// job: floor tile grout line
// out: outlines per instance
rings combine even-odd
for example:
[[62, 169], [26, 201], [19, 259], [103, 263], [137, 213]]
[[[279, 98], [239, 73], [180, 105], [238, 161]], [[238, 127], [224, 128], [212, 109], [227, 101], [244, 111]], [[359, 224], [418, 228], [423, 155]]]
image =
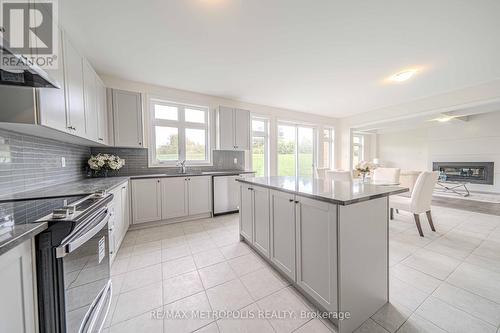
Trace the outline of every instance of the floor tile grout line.
[[[430, 296], [432, 296], [437, 299], [438, 299], [443, 302], [456, 309], [466, 313], [471, 316], [481, 321], [494, 327], [496, 327], [496, 325], [489, 322], [483, 319], [478, 317], [474, 314], [464, 309], [459, 308], [456, 306], [441, 298], [437, 296], [434, 293]], [[485, 299], [487, 299], [481, 296], [477, 295], [475, 295]], [[459, 289], [462, 289], [458, 287], [456, 287]], [[457, 286], [452, 285], [455, 287]]]

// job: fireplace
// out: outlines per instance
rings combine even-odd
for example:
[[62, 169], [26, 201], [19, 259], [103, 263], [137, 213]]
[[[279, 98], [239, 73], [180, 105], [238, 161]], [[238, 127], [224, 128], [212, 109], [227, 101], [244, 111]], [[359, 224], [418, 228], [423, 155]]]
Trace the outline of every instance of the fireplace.
[[494, 162], [433, 162], [433, 170], [438, 171], [446, 180], [451, 181], [463, 182], [475, 184], [481, 184], [494, 185]]

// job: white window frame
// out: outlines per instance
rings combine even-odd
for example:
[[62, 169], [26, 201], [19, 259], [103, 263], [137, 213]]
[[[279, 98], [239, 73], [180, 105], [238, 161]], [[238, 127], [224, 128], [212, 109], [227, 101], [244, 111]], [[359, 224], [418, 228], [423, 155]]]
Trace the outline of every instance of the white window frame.
[[[321, 134], [321, 154], [324, 154], [323, 149], [323, 143], [328, 142], [328, 152], [329, 156], [328, 161], [328, 165], [324, 165], [321, 167], [326, 168], [333, 169], [335, 166], [335, 129], [332, 127], [324, 127], [320, 130], [324, 131], [328, 131], [329, 133], [329, 137], [328, 141], [324, 139], [326, 138], [325, 137], [322, 131]], [[325, 158], [326, 157], [322, 156], [322, 163], [324, 162]]]
[[[353, 165], [351, 166], [353, 170], [355, 168], [354, 161], [354, 147], [359, 147], [360, 156], [359, 157], [359, 162], [364, 161], [365, 156], [364, 147], [365, 144], [364, 139], [364, 135], [360, 134], [353, 134], [352, 137], [352, 152], [351, 157], [352, 163]], [[359, 143], [355, 143], [354, 140], [355, 136], [359, 138]]]
[[[179, 162], [185, 160], [187, 166], [211, 165], [210, 116], [210, 107], [176, 102], [165, 100], [158, 98], [149, 98], [150, 138], [150, 144], [149, 151], [150, 167], [169, 167], [178, 165]], [[174, 161], [159, 161], [156, 157], [156, 135], [155, 126], [160, 126], [173, 127], [178, 129], [178, 149], [179, 159]], [[186, 148], [185, 135], [186, 129], [205, 129], [205, 160], [186, 160]], [[155, 119], [155, 105], [162, 105], [176, 107], [178, 110], [178, 120]], [[205, 123], [185, 122], [185, 109], [193, 109], [205, 112]]]
[[[264, 176], [269, 176], [270, 155], [269, 152], [269, 125], [270, 121], [268, 118], [256, 115], [251, 115], [250, 127], [251, 133], [251, 148], [250, 146], [251, 154], [250, 152], [252, 166], [253, 168], [253, 137], [260, 137], [264, 138]], [[264, 122], [264, 131], [254, 131], [252, 125], [252, 120], [260, 121]]]
[[299, 127], [307, 128], [311, 128], [313, 131], [313, 161], [312, 159], [313, 177], [318, 165], [318, 126], [314, 125], [297, 122], [288, 121], [284, 120], [279, 120], [276, 124], [276, 172], [278, 175], [279, 169], [278, 145], [279, 135], [279, 126], [281, 125], [293, 127], [295, 128], [295, 177], [298, 177], [299, 168], [298, 147], [298, 131]]

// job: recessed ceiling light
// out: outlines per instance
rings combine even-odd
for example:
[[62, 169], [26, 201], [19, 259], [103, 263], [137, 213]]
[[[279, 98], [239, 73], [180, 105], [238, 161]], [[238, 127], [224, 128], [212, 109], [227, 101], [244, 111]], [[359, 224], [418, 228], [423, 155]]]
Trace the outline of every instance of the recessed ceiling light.
[[430, 121], [435, 121], [440, 122], [442, 123], [447, 122], [453, 119], [457, 118], [457, 116], [455, 116], [443, 114], [439, 116], [439, 117], [431, 119]]
[[393, 75], [388, 79], [395, 82], [402, 82], [407, 80], [414, 76], [417, 72], [417, 70], [415, 69], [408, 69], [410, 70], [405, 70], [397, 73]]

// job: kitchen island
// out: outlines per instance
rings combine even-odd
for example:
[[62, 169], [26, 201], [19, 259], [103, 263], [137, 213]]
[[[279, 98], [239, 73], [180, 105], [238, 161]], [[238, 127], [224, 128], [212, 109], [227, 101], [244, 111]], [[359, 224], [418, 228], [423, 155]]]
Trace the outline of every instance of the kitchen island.
[[407, 187], [375, 185], [361, 182], [337, 182], [320, 179], [287, 177], [260, 177], [239, 179], [240, 185], [240, 237], [253, 248], [296, 287], [302, 294], [323, 311], [323, 315], [335, 323], [340, 333], [352, 332], [384, 305], [389, 300], [388, 251], [389, 196], [406, 192]]

